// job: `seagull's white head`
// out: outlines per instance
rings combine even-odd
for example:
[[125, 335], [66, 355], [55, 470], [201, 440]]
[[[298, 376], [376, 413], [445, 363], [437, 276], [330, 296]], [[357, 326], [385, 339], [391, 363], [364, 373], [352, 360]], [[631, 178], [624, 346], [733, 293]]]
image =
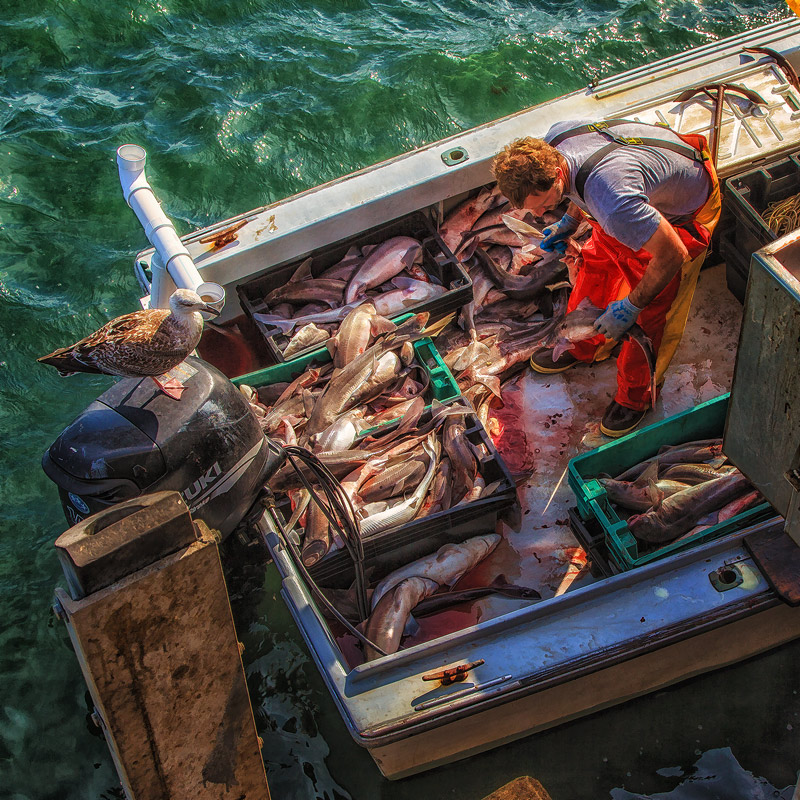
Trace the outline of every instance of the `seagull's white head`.
[[207, 303], [194, 291], [188, 289], [182, 288], [176, 290], [170, 297], [169, 305], [172, 313], [178, 315], [185, 315], [195, 312], [204, 311], [214, 316], [218, 315], [221, 312]]

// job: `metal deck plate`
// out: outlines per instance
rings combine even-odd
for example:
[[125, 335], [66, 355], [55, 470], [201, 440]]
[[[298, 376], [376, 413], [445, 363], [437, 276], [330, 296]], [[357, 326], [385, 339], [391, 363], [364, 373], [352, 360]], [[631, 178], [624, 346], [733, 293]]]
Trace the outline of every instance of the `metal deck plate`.
[[[766, 105], [757, 105], [740, 95], [730, 92], [724, 94], [717, 168], [721, 173], [730, 174], [752, 165], [759, 160], [777, 158], [779, 154], [800, 146], [800, 96], [795, 88], [791, 86], [778, 66], [772, 62], [744, 67], [725, 76], [725, 82], [739, 85], [756, 92], [766, 101]], [[613, 115], [651, 124], [665, 124], [677, 132], [685, 134], [702, 134], [711, 142], [716, 100], [702, 93], [682, 103], [674, 101], [679, 92], [672, 92], [669, 96], [638, 104]]]

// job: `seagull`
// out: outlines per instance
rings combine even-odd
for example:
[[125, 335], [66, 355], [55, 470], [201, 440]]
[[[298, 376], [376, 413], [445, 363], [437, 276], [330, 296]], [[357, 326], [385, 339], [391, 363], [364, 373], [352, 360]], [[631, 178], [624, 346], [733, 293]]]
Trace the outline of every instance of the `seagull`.
[[[79, 372], [139, 378], [151, 377], [165, 393], [178, 399], [183, 387], [169, 386], [175, 380], [164, 374], [179, 364], [196, 348], [203, 330], [203, 318], [199, 311], [205, 311], [216, 316], [220, 312], [206, 303], [194, 290], [178, 289], [170, 296], [169, 309], [146, 309], [127, 314], [110, 321], [98, 330], [70, 346], [58, 349], [36, 360], [55, 367], [63, 377]], [[163, 376], [172, 380], [160, 381]]]

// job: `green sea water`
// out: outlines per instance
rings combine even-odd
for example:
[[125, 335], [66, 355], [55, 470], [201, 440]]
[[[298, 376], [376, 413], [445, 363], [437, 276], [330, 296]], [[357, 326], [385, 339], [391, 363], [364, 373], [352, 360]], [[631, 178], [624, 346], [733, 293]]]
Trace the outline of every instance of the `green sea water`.
[[[63, 625], [49, 613], [54, 589], [62, 580], [52, 541], [66, 528], [54, 487], [39, 469], [41, 455], [66, 424], [111, 383], [104, 377], [59, 378], [35, 357], [82, 337], [109, 319], [136, 308], [140, 293], [132, 273], [133, 256], [147, 244], [142, 229], [122, 199], [113, 159], [121, 143], [139, 142], [149, 153], [148, 179], [181, 233], [238, 214], [635, 66], [788, 16], [783, 0], [568, 0], [385, 0], [194, 0], [100, 2], [87, 0], [0, 0], [0, 428], [3, 451], [0, 503], [0, 798], [86, 800], [121, 796], [106, 745], [87, 720], [85, 686]], [[351, 741], [278, 594], [277, 576], [253, 554], [231, 567], [231, 588], [255, 712], [274, 798], [479, 798], [523, 773], [539, 778], [556, 800], [636, 796], [672, 791], [705, 752], [723, 752], [721, 798], [756, 798], [735, 763], [772, 788], [793, 784], [800, 759], [799, 644], [424, 775], [395, 783], [383, 780], [369, 757]]]

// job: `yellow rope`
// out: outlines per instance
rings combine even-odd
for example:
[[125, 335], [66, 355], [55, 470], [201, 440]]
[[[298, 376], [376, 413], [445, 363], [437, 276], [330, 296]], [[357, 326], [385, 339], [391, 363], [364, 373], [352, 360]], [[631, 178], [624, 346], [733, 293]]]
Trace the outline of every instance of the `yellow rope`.
[[763, 218], [769, 228], [779, 236], [781, 236], [800, 227], [800, 192], [782, 201], [777, 201], [768, 205], [763, 214]]

